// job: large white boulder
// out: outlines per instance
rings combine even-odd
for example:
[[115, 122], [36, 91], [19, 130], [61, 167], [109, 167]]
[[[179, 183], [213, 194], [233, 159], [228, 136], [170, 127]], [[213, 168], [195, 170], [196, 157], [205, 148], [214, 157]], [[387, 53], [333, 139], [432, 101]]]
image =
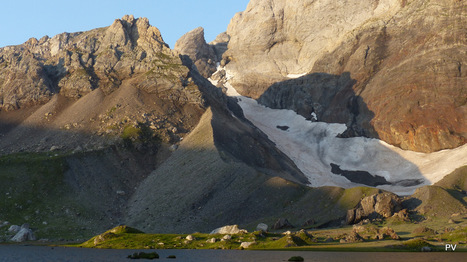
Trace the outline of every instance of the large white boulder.
[[238, 225], [230, 225], [222, 227], [221, 227], [214, 230], [209, 234], [232, 234], [247, 233], [247, 231], [243, 229], [239, 229]]

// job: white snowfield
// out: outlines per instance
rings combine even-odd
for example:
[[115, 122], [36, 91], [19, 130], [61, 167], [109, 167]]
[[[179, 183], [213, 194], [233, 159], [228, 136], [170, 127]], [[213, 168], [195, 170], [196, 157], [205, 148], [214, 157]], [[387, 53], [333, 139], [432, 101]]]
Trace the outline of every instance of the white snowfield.
[[[390, 145], [380, 140], [360, 137], [354, 138], [337, 138], [336, 136], [346, 130], [346, 126], [342, 124], [332, 124], [308, 121], [302, 116], [291, 110], [272, 109], [258, 104], [255, 100], [242, 96], [227, 82], [226, 87], [228, 96], [236, 97], [244, 112], [245, 117], [261, 130], [276, 144], [277, 148], [293, 160], [297, 167], [307, 176], [312, 187], [327, 186], [337, 186], [346, 188], [362, 186], [362, 184], [353, 183], [345, 177], [331, 173], [331, 163], [339, 165], [342, 170], [351, 171], [366, 171], [375, 176], [384, 177], [390, 184], [376, 186], [378, 187], [402, 195], [412, 194], [418, 187], [435, 183], [459, 167], [467, 165], [467, 145], [455, 149], [436, 152], [427, 154], [403, 150]], [[404, 181], [418, 181], [417, 185], [404, 186]], [[227, 80], [234, 77], [226, 70]]]

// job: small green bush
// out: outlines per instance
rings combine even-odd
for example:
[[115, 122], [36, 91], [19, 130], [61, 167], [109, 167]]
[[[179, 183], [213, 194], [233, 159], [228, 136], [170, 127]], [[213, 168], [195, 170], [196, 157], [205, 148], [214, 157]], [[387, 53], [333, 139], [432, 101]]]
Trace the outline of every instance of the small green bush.
[[158, 253], [154, 252], [150, 253], [140, 252], [138, 253], [134, 253], [133, 255], [129, 255], [128, 258], [133, 259], [159, 259], [159, 257]]
[[304, 261], [304, 258], [300, 256], [294, 256], [288, 259], [290, 260], [287, 261]]

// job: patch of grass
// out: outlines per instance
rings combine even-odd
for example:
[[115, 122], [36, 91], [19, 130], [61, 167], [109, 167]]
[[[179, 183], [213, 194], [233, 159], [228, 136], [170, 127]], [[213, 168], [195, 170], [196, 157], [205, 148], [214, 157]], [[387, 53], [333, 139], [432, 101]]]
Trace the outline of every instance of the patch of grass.
[[117, 108], [118, 107], [114, 106], [108, 110], [106, 114], [108, 116], [112, 116], [113, 114], [117, 109]]
[[129, 139], [135, 141], [139, 136], [141, 131], [140, 130], [138, 127], [130, 125], [127, 125], [123, 130], [121, 137], [123, 139]]
[[[199, 233], [192, 234], [192, 240], [187, 240], [187, 234], [175, 235], [177, 234], [146, 234], [124, 229], [113, 229], [91, 239], [85, 243], [73, 246], [90, 248], [133, 249], [240, 249], [241, 242], [256, 242], [248, 249], [257, 250], [284, 250], [337, 251], [358, 251], [367, 252], [402, 251], [406, 252], [419, 251], [424, 247], [428, 247], [434, 251], [438, 251], [442, 249], [442, 245], [436, 246], [420, 238], [411, 239], [402, 243], [396, 240], [378, 240], [355, 243], [340, 244], [335, 242], [327, 243], [322, 240], [314, 239], [311, 243], [307, 241], [300, 236], [300, 232], [296, 232], [289, 235], [285, 235], [274, 233], [262, 233], [256, 232], [231, 235], [231, 239], [226, 240], [222, 240], [223, 236], [218, 234], [214, 235]], [[100, 242], [94, 240], [99, 237], [105, 241]], [[215, 242], [209, 241], [215, 237]], [[467, 250], [460, 248], [460, 252]], [[312, 233], [321, 234], [317, 231]]]
[[448, 242], [453, 243], [466, 242], [467, 240], [467, 226], [464, 226], [464, 227], [453, 231], [442, 234], [442, 238]]
[[434, 248], [435, 247], [424, 240], [420, 238], [415, 238], [405, 241], [401, 246], [401, 247], [406, 248], [413, 251], [419, 251], [424, 247]]
[[135, 143], [139, 143], [145, 148], [150, 149], [157, 150], [162, 142], [160, 135], [150, 128], [148, 124], [140, 122], [136, 126], [130, 125], [124, 127], [121, 137], [123, 140], [124, 145], [128, 148], [132, 148]]
[[350, 209], [354, 208], [359, 202], [362, 199], [367, 196], [370, 196], [377, 193], [379, 190], [375, 188], [365, 187], [355, 187], [353, 188], [345, 189], [345, 190], [343, 194], [339, 200], [339, 203], [343, 208]]

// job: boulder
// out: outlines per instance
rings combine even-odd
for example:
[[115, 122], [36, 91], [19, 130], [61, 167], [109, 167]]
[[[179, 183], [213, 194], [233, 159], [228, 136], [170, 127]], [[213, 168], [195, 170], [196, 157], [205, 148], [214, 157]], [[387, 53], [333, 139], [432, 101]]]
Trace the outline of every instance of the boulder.
[[436, 231], [432, 229], [425, 226], [420, 226], [422, 227], [418, 227], [411, 232], [415, 235], [432, 235], [436, 234]]
[[18, 233], [21, 229], [21, 227], [17, 225], [11, 225], [8, 230], [9, 233], [14, 233], [14, 234]]
[[378, 235], [377, 233], [376, 239], [378, 239], [382, 240], [388, 237], [394, 240], [399, 240], [401, 239], [399, 235], [391, 228], [387, 227], [385, 227], [383, 228], [378, 230]]
[[20, 230], [19, 231], [11, 240], [11, 241], [16, 242], [35, 241], [36, 239], [32, 230], [30, 229], [28, 224], [23, 224], [25, 225], [22, 225]]
[[365, 241], [363, 239], [357, 232], [353, 231], [348, 235], [347, 235], [340, 240], [340, 243], [350, 243], [361, 242]]
[[274, 225], [273, 224], [272, 229], [277, 230], [281, 229], [292, 228], [294, 227], [288, 220], [284, 218], [280, 218], [280, 219], [276, 221]]
[[211, 238], [209, 239], [205, 242], [210, 243], [212, 244], [217, 242], [217, 239], [215, 238]]
[[[366, 197], [362, 199], [356, 208], [347, 211], [346, 220], [346, 224], [354, 224], [358, 223], [364, 219], [367, 218], [371, 220], [379, 218], [388, 218], [393, 216], [397, 213], [402, 209], [401, 205], [401, 201], [399, 197], [392, 193], [387, 192], [383, 192]], [[404, 216], [404, 211], [400, 216]]]
[[257, 231], [269, 232], [268, 231], [268, 225], [263, 223], [261, 223], [257, 225], [256, 230]]
[[402, 221], [406, 221], [406, 222], [410, 221], [409, 213], [408, 213], [407, 209], [403, 209], [393, 215], [392, 217]]
[[222, 241], [225, 241], [233, 239], [232, 238], [232, 236], [230, 235], [226, 235], [222, 237]]
[[253, 245], [257, 243], [255, 242], [242, 242], [240, 246], [240, 248], [246, 249], [251, 247]]
[[247, 233], [247, 231], [243, 229], [239, 229], [238, 225], [230, 225], [222, 227], [221, 227], [214, 230], [209, 234], [227, 234], [231, 235], [234, 234]]
[[188, 235], [186, 238], [186, 240], [191, 241], [193, 241], [195, 239], [192, 235]]

